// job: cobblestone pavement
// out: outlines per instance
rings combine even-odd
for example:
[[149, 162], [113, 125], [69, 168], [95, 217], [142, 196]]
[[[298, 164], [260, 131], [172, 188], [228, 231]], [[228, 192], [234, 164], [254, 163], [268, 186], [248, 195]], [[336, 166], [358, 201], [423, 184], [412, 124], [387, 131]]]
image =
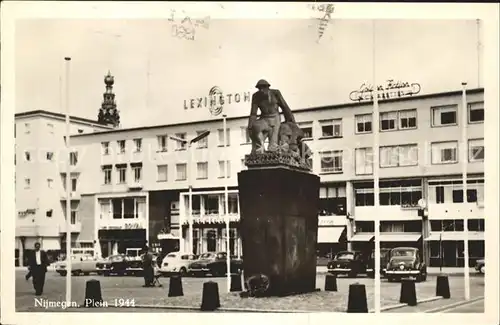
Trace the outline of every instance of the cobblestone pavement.
[[[367, 294], [368, 308], [373, 308], [374, 300], [374, 279], [362, 278], [338, 278], [338, 292], [323, 292], [325, 275], [318, 275], [316, 286], [323, 291], [314, 293], [280, 298], [240, 298], [236, 293], [227, 293], [226, 278], [182, 278], [184, 297], [168, 297], [169, 278], [160, 278], [163, 287], [143, 288], [143, 279], [139, 277], [106, 277], [94, 275], [72, 277], [72, 301], [76, 304], [83, 305], [85, 294], [85, 282], [91, 279], [96, 279], [100, 281], [103, 299], [109, 306], [130, 304], [156, 306], [166, 305], [170, 306], [199, 308], [201, 303], [203, 282], [212, 281], [218, 283], [221, 307], [226, 308], [241, 308], [271, 310], [302, 311], [345, 312], [347, 307], [349, 284], [357, 282], [365, 285]], [[17, 312], [34, 311], [76, 311], [80, 312], [88, 310], [69, 308], [64, 310], [59, 306], [50, 307], [36, 306], [32, 284], [24, 279], [25, 272], [16, 271], [16, 308]], [[65, 298], [65, 278], [54, 272], [47, 272], [44, 293], [38, 301], [51, 302], [63, 302]], [[382, 283], [381, 294], [381, 307], [399, 303], [400, 283], [389, 283], [384, 279]], [[436, 277], [430, 276], [426, 282], [416, 284], [417, 298], [422, 299], [435, 296]], [[484, 291], [484, 277], [471, 277], [471, 297], [482, 296]], [[452, 297], [463, 297], [463, 277], [450, 277], [450, 286], [452, 293]], [[140, 312], [171, 312], [175, 310], [115, 308], [100, 308], [99, 311], [116, 312], [120, 311], [127, 312], [131, 311]], [[405, 312], [423, 312], [412, 307], [406, 307], [402, 309], [413, 308]], [[96, 313], [97, 308], [87, 309]], [[434, 302], [425, 305], [433, 306]]]

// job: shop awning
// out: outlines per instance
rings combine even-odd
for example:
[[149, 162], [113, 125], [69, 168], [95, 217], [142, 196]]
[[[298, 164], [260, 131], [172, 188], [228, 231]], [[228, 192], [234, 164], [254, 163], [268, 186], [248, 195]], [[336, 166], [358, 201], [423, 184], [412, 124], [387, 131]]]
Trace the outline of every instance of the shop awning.
[[372, 233], [357, 233], [359, 234], [355, 234], [350, 240], [350, 242], [367, 242], [371, 241], [374, 237], [374, 234]]
[[380, 241], [383, 242], [416, 242], [422, 237], [421, 233], [381, 233], [380, 237]]
[[318, 236], [317, 243], [338, 243], [341, 236], [343, 232], [346, 228], [344, 227], [318, 227]]
[[[464, 233], [459, 231], [455, 232], [450, 231], [447, 231], [443, 232], [432, 232], [429, 237], [425, 238], [425, 241], [439, 241], [441, 236], [441, 241], [463, 241], [464, 239]], [[473, 241], [483, 241], [485, 240], [484, 236], [484, 232], [469, 232], [468, 235], [468, 240]]]
[[59, 250], [61, 249], [60, 245], [60, 241], [59, 238], [43, 238], [41, 244], [41, 249], [46, 250], [44, 251], [51, 250]]

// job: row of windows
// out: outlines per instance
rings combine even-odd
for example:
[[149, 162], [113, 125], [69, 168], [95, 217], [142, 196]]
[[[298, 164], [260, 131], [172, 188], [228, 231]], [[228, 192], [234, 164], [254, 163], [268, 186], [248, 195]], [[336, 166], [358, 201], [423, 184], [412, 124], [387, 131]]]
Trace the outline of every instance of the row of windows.
[[[70, 165], [75, 166], [78, 162], [78, 152], [74, 151], [75, 152], [70, 152]], [[24, 160], [27, 162], [31, 162], [33, 159], [32, 154], [33, 153], [29, 151], [25, 151], [24, 154]], [[54, 159], [54, 152], [48, 151], [44, 154], [46, 162], [47, 161], [53, 161]]]
[[[127, 182], [128, 168], [126, 164], [119, 164], [115, 166], [116, 172], [117, 184], [123, 184]], [[208, 162], [198, 162], [196, 165], [196, 179], [208, 179]], [[187, 179], [187, 163], [177, 163], [175, 167], [176, 176], [175, 180], [182, 181]], [[168, 181], [168, 165], [157, 165], [157, 182], [164, 182]], [[104, 182], [103, 184], [108, 185], [113, 183], [113, 167], [109, 165], [102, 167]], [[133, 177], [133, 181], [137, 183], [142, 180], [142, 164], [131, 164], [131, 166]], [[219, 161], [219, 178], [225, 178], [224, 175], [229, 178], [231, 174], [231, 162], [227, 160], [227, 170], [224, 174], [225, 167], [224, 161]]]
[[[422, 232], [422, 221], [381, 221], [380, 228], [381, 232]], [[464, 220], [462, 219], [450, 220], [430, 220], [431, 231], [441, 232], [442, 231], [464, 231]], [[374, 221], [356, 221], [355, 224], [356, 228], [356, 232], [374, 232]], [[484, 223], [484, 219], [468, 219], [468, 231], [485, 231]]]
[[[413, 129], [417, 128], [417, 109], [407, 109], [380, 113], [380, 131], [384, 131]], [[457, 125], [457, 119], [458, 105], [446, 105], [448, 106], [431, 107], [431, 124], [433, 127], [440, 126]], [[157, 152], [164, 152], [168, 150], [168, 146], [169, 138], [176, 142], [175, 150], [187, 150], [186, 133], [177, 133], [172, 136], [166, 135], [157, 135]], [[329, 138], [342, 137], [343, 133], [342, 126], [342, 119], [336, 119], [320, 120], [321, 134], [320, 138]], [[356, 133], [359, 134], [372, 132], [372, 114], [367, 114], [355, 115]], [[484, 102], [477, 102], [468, 104], [469, 112], [469, 123], [476, 123], [484, 121]], [[313, 122], [299, 122], [298, 125], [303, 130], [305, 138], [313, 138]], [[251, 142], [247, 127], [241, 127], [241, 143], [246, 144]], [[133, 139], [133, 152], [142, 152], [142, 138]], [[122, 154], [126, 153], [126, 140], [117, 140], [117, 153]], [[102, 153], [106, 155], [110, 154], [112, 149], [109, 141], [101, 142], [102, 148]], [[208, 148], [208, 136], [196, 142], [196, 148]], [[224, 129], [218, 129], [218, 146], [224, 146]], [[230, 146], [230, 129], [226, 129], [226, 146]], [[197, 131], [197, 136], [206, 131]]]
[[[31, 134], [31, 124], [29, 123], [24, 123], [24, 130], [25, 134]], [[50, 134], [54, 134], [54, 124], [50, 123], [46, 123], [47, 129]], [[15, 124], [14, 127], [14, 138], [16, 138], [17, 132], [17, 124]], [[84, 133], [84, 130], [82, 129], [77, 129], [78, 134], [80, 134]]]
[[142, 219], [146, 217], [146, 201], [144, 197], [129, 197], [125, 198], [99, 199], [100, 209], [101, 213], [100, 214], [100, 219], [106, 219], [110, 218], [115, 219]]
[[[380, 221], [380, 232], [413, 232], [417, 233], [422, 231], [422, 221], [413, 220], [409, 221]], [[355, 221], [356, 232], [367, 232], [374, 233], [374, 221]]]
[[[404, 207], [418, 207], [418, 202], [422, 197], [422, 192], [421, 187], [403, 187], [388, 189], [381, 188], [379, 194], [380, 206], [392, 206], [396, 205]], [[448, 189], [442, 186], [439, 186], [434, 188], [429, 187], [429, 202], [433, 204], [456, 203], [463, 203], [464, 199], [462, 187], [458, 188]], [[374, 206], [374, 196], [373, 189], [357, 189], [355, 192], [355, 206]], [[466, 192], [466, 202], [471, 203], [480, 202], [484, 202], [484, 184], [478, 184], [476, 185], [468, 185], [468, 188]]]
[[[379, 166], [383, 168], [390, 167], [416, 166], [419, 162], [418, 151], [418, 144], [405, 144], [407, 145], [384, 146], [380, 147], [380, 151]], [[456, 163], [459, 161], [458, 156], [458, 141], [441, 142], [431, 143], [431, 164], [441, 164]], [[337, 150], [333, 151], [324, 151], [319, 153], [321, 163], [320, 168], [320, 173], [342, 173], [344, 164], [343, 157], [343, 150]], [[355, 151], [355, 171], [357, 175], [373, 174], [373, 148], [357, 148]], [[469, 162], [477, 162], [484, 161], [484, 139], [470, 139], [468, 145], [469, 148], [468, 157]]]
[[[464, 219], [452, 219], [450, 220], [430, 220], [431, 231], [441, 232], [452, 231], [464, 231]], [[468, 223], [468, 231], [485, 231], [485, 226], [484, 219], [469, 219], [467, 225]]]
[[[404, 110], [384, 112], [380, 113], [379, 130], [384, 131], [404, 130], [417, 128], [417, 109], [407, 109]], [[431, 127], [458, 125], [457, 119], [458, 105], [445, 105], [447, 106], [431, 107]], [[321, 137], [342, 137], [342, 119], [333, 119], [320, 121], [321, 131]], [[370, 112], [369, 114], [363, 114], [355, 115], [355, 134], [372, 133], [373, 116]], [[468, 121], [470, 124], [484, 122], [484, 102], [475, 102], [468, 105]], [[299, 126], [304, 132], [306, 138], [313, 138], [313, 122], [298, 122]]]
[[[157, 152], [164, 152], [168, 151], [169, 138], [176, 143], [175, 150], [186, 150], [188, 142], [187, 133], [176, 133], [170, 136], [165, 134], [157, 136]], [[116, 143], [116, 152], [119, 154], [125, 154], [127, 150], [127, 140], [118, 140]], [[142, 151], [142, 139], [140, 138], [132, 139], [133, 143], [132, 152], [138, 153]], [[112, 152], [111, 142], [107, 141], [101, 142], [102, 152], [103, 155], [110, 155]], [[204, 148], [208, 148], [208, 137], [205, 137], [196, 142], [196, 148], [202, 149]], [[224, 146], [224, 129], [218, 129], [218, 136], [219, 146]], [[226, 146], [230, 146], [230, 134], [229, 129], [226, 129]], [[201, 131], [197, 131], [197, 136], [198, 136], [207, 131], [205, 130]]]

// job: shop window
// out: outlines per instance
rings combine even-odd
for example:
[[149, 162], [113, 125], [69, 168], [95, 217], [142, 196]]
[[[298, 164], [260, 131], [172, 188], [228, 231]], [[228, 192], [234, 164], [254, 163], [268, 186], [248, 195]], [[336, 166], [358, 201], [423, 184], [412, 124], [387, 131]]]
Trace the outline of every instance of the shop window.
[[201, 196], [197, 195], [193, 195], [192, 198], [192, 212], [193, 216], [198, 216], [200, 215], [201, 205]]
[[453, 189], [452, 193], [453, 199], [453, 203], [462, 203], [463, 201], [463, 190], [461, 189]]
[[431, 231], [442, 231], [442, 220], [430, 220]]
[[455, 225], [454, 220], [444, 220], [442, 221], [443, 229], [441, 230], [446, 231], [454, 231]]
[[463, 220], [457, 219], [459, 220], [454, 220], [454, 230], [457, 231], [464, 231], [464, 224]]
[[356, 227], [356, 231], [357, 233], [362, 232], [374, 232], [374, 222], [370, 221], [356, 221], [355, 223]]
[[442, 186], [438, 186], [435, 188], [436, 194], [436, 203], [440, 204], [445, 202], [444, 187]]
[[479, 201], [477, 199], [477, 190], [475, 189], [467, 189], [467, 202], [471, 203]]
[[124, 199], [123, 200], [124, 214], [124, 218], [130, 219], [134, 218], [134, 198], [126, 198]]
[[439, 241], [432, 241], [429, 246], [430, 248], [430, 257], [433, 258], [439, 258], [440, 256], [440, 251], [441, 249]]
[[372, 193], [356, 193], [355, 198], [355, 205], [358, 206], [374, 206], [374, 194]]
[[483, 231], [485, 230], [484, 225], [484, 219], [472, 219], [468, 220], [468, 230], [471, 231]]
[[112, 203], [113, 213], [113, 219], [121, 219], [122, 217], [122, 200], [120, 199], [111, 199]]
[[476, 259], [485, 257], [485, 245], [484, 241], [469, 241], [469, 256]]

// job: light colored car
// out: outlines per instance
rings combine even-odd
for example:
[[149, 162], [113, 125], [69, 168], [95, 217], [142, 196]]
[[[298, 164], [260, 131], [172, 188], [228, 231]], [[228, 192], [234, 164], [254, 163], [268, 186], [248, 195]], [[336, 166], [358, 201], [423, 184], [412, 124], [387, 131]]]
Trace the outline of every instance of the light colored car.
[[[83, 254], [78, 254], [76, 255], [71, 255], [71, 273], [74, 275], [87, 275], [91, 273], [98, 273], [97, 266], [97, 259], [91, 255]], [[55, 268], [56, 272], [63, 276], [67, 275], [67, 260], [62, 260], [64, 261], [59, 261], [55, 263]]]
[[183, 275], [187, 274], [188, 270], [189, 270], [190, 264], [196, 260], [196, 255], [189, 253], [177, 252], [173, 252], [168, 254], [163, 258], [159, 272], [164, 275], [171, 274], [179, 274]]

